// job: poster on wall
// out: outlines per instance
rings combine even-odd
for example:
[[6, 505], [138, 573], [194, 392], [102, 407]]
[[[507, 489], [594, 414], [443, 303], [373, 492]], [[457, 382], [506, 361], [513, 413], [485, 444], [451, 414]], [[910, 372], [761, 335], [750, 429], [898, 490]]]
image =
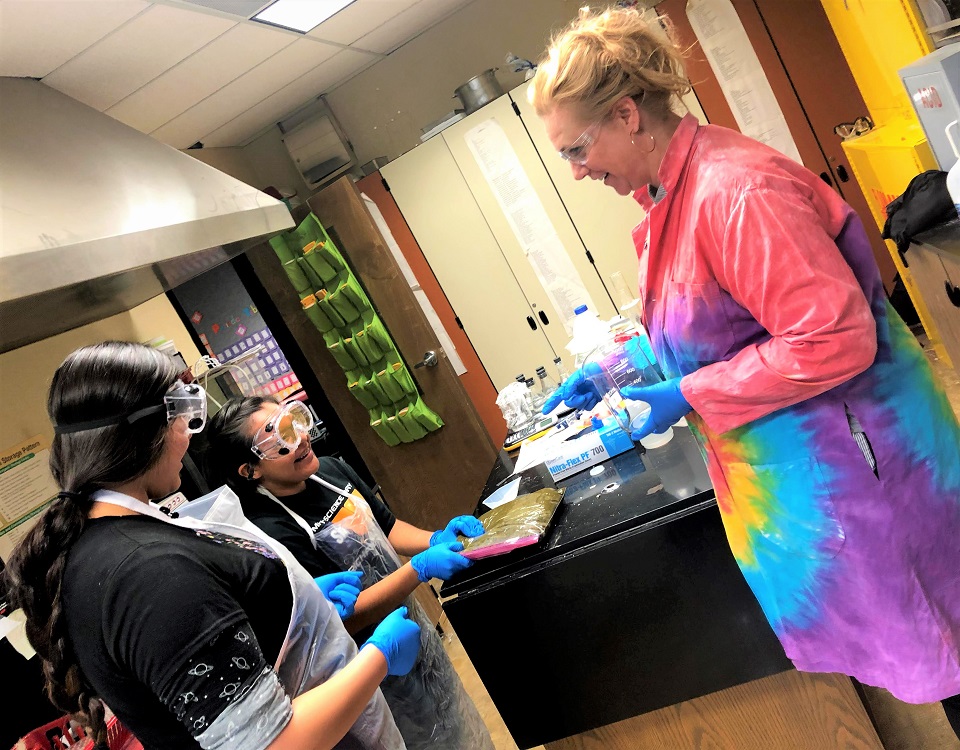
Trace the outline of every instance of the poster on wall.
[[752, 44], [731, 0], [689, 0], [686, 9], [687, 17], [722, 90], [741, 132], [777, 150], [800, 163], [800, 154], [779, 104]]
[[0, 558], [6, 561], [16, 545], [32, 527], [37, 517], [57, 495], [58, 487], [49, 470], [49, 443], [44, 437], [37, 435], [17, 445], [12, 446], [0, 452]]
[[570, 325], [576, 307], [586, 305], [593, 310], [597, 309], [522, 165], [507, 136], [497, 121], [491, 118], [471, 129], [464, 136], [467, 144], [522, 250], [555, 308], [560, 314], [567, 332], [572, 333]]

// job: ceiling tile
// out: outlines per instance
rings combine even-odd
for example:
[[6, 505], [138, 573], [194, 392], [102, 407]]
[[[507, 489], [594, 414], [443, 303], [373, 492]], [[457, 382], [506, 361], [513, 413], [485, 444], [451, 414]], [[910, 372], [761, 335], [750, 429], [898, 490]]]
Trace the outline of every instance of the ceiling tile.
[[253, 24], [238, 24], [206, 46], [106, 111], [110, 116], [149, 134], [298, 39], [296, 35]]
[[236, 25], [233, 21], [210, 14], [199, 13], [163, 5], [154, 6], [71, 60], [44, 79], [45, 83], [103, 112]]
[[147, 8], [149, 3], [138, 0], [4, 0], [0, 5], [0, 76], [42, 78]]
[[182, 0], [186, 3], [212, 9], [227, 14], [244, 18], [249, 18], [266, 6], [270, 4], [273, 0]]
[[330, 90], [342, 81], [377, 61], [369, 55], [352, 50], [344, 49], [315, 69], [297, 79], [217, 130], [201, 139], [206, 146], [217, 147], [242, 145], [273, 123], [278, 122], [314, 98]]
[[465, 0], [422, 0], [390, 21], [353, 43], [353, 47], [383, 54], [387, 54], [424, 31], [465, 4]]
[[342, 48], [309, 39], [301, 39], [276, 54], [152, 133], [154, 137], [177, 148], [186, 148], [262, 101], [301, 76], [313, 70], [339, 52]]
[[417, 3], [419, 0], [356, 0], [354, 2], [309, 32], [309, 36], [346, 45], [351, 44]]

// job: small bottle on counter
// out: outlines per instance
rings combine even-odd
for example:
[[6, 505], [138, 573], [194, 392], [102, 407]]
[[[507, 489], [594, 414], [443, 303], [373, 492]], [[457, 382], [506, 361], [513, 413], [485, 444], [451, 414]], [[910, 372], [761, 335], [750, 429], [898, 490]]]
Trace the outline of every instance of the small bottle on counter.
[[536, 369], [536, 373], [539, 380], [539, 385], [538, 394], [542, 399], [543, 403], [553, 393], [557, 390], [558, 384], [548, 375], [544, 366], [541, 366]]
[[562, 383], [570, 377], [570, 373], [565, 368], [560, 357], [556, 357], [553, 361], [556, 370], [559, 378], [559, 382]]
[[544, 403], [545, 397], [536, 390], [535, 386], [535, 382], [533, 378], [528, 378], [525, 382], [527, 389], [527, 398], [532, 412], [535, 416], [539, 416], [540, 410]]

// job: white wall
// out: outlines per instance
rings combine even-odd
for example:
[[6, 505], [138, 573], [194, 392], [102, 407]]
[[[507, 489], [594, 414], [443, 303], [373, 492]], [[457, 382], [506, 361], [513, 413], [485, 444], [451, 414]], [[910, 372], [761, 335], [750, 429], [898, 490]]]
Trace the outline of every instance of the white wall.
[[146, 302], [131, 310], [111, 317], [5, 353], [0, 356], [0, 450], [39, 434], [52, 439], [52, 429], [46, 413], [46, 396], [54, 371], [69, 353], [82, 346], [108, 340], [146, 341], [161, 336], [173, 341], [188, 364], [192, 365], [200, 356], [189, 334], [166, 297], [161, 295]]
[[352, 142], [361, 164], [380, 155], [394, 158], [417, 145], [422, 128], [460, 106], [459, 100], [452, 98], [456, 87], [489, 68], [500, 67], [497, 77], [505, 91], [523, 83], [523, 75], [514, 73], [503, 62], [508, 51], [536, 62], [544, 50], [551, 34], [572, 20], [582, 3], [569, 0], [476, 0], [330, 93], [327, 100]]

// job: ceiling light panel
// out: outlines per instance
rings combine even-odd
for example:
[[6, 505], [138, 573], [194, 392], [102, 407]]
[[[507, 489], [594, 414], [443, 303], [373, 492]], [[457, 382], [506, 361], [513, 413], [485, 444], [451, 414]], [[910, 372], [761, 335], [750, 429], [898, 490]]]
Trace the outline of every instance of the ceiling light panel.
[[353, 0], [277, 0], [250, 19], [281, 27], [302, 33], [308, 32], [353, 2]]

